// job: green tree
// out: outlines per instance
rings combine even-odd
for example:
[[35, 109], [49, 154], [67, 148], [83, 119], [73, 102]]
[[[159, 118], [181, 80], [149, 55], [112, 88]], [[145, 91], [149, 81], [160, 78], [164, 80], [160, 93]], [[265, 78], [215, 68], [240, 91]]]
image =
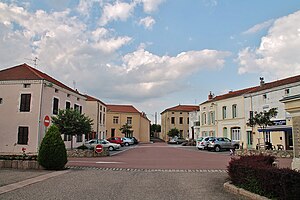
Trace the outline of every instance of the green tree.
[[126, 123], [127, 124], [121, 125], [123, 126], [119, 129], [121, 132], [121, 133], [125, 134], [125, 137], [132, 137], [133, 135], [133, 130], [131, 130], [132, 126]]
[[250, 119], [249, 117], [247, 125], [253, 127], [257, 125], [259, 128], [263, 130], [263, 139], [265, 142], [265, 130], [267, 126], [275, 125], [273, 121], [271, 121], [271, 118], [276, 117], [278, 112], [277, 109], [278, 108], [271, 108], [269, 111], [257, 112], [254, 113], [254, 116], [250, 116]]
[[152, 124], [150, 127], [150, 132], [152, 137], [156, 135], [154, 134], [157, 133], [161, 132], [161, 125], [157, 124]]
[[67, 162], [67, 157], [66, 148], [64, 143], [61, 137], [61, 135], [58, 128], [54, 125], [50, 126], [45, 136], [42, 141], [38, 154], [38, 160], [39, 164], [47, 169], [52, 170], [57, 170], [64, 169], [65, 165]]
[[[77, 135], [81, 135], [90, 133], [92, 130], [92, 126], [93, 124], [91, 119], [83, 114], [80, 114], [79, 111], [72, 109], [67, 109], [65, 110], [59, 110], [59, 112], [57, 116], [52, 117], [52, 122], [58, 127], [61, 134], [70, 135], [72, 136]], [[73, 137], [71, 137], [71, 149], [73, 149]]]
[[171, 128], [167, 134], [169, 137], [173, 137], [177, 136], [178, 138], [179, 134], [179, 130], [176, 128], [172, 128], [172, 130]]

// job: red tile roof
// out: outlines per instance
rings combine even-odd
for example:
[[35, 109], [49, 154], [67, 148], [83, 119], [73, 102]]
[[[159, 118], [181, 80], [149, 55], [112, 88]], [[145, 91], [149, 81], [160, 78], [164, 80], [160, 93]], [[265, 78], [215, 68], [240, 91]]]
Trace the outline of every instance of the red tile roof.
[[107, 111], [114, 112], [129, 113], [140, 113], [134, 106], [130, 105], [107, 105]]
[[0, 81], [20, 80], [46, 80], [63, 88], [73, 92], [79, 94], [79, 92], [71, 88], [60, 82], [48, 75], [24, 63], [24, 64], [19, 65], [14, 67], [8, 68], [0, 71]]
[[95, 101], [99, 102], [104, 105], [107, 105], [105, 103], [98, 99], [94, 97], [90, 96], [86, 94], [84, 96], [87, 98], [86, 101]]
[[206, 102], [201, 103], [201, 105], [206, 103], [231, 98], [239, 96], [253, 93], [257, 92], [274, 88], [281, 86], [290, 84], [298, 82], [300, 82], [300, 75], [292, 77], [291, 77], [275, 81], [267, 83], [262, 84], [261, 86], [257, 86], [239, 90], [235, 91], [231, 91], [228, 93], [221, 95], [220, 95], [213, 97], [213, 99], [205, 101]]
[[168, 111], [179, 111], [186, 112], [197, 111], [199, 110], [199, 106], [197, 105], [179, 105], [169, 108], [165, 109], [161, 114]]

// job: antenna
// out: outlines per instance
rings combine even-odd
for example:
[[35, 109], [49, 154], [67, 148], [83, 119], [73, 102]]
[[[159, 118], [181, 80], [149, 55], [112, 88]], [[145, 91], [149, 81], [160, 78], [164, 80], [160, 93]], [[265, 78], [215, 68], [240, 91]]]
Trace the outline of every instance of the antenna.
[[34, 65], [34, 68], [37, 68], [37, 61], [40, 60], [38, 57], [34, 57], [34, 59], [25, 58], [26, 60], [33, 61]]

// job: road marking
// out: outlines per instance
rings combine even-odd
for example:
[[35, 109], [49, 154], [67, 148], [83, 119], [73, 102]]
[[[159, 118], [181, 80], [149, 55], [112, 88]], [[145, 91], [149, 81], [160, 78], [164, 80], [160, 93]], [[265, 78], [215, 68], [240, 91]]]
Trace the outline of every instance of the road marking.
[[124, 163], [122, 162], [113, 162], [107, 161], [109, 162], [102, 161], [96, 162], [98, 164], [113, 164]]

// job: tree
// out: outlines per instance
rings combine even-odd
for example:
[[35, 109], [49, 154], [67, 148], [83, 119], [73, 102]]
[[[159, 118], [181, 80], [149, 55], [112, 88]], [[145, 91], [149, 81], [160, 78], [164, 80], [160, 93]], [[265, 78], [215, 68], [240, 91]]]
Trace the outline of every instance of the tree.
[[150, 127], [150, 131], [152, 138], [153, 136], [156, 137], [156, 134], [154, 133], [158, 133], [161, 132], [161, 125], [157, 124], [152, 124]]
[[271, 118], [276, 117], [278, 112], [277, 109], [278, 108], [272, 108], [268, 111], [258, 112], [253, 113], [256, 115], [250, 117], [248, 121], [247, 125], [253, 127], [256, 125], [261, 129], [263, 130], [263, 138], [265, 142], [264, 134], [265, 136], [265, 130], [267, 126], [275, 125], [273, 121], [271, 121]]
[[131, 130], [132, 126], [126, 123], [127, 124], [121, 125], [123, 126], [119, 129], [121, 132], [121, 133], [125, 134], [125, 137], [132, 137], [133, 135], [133, 130]]
[[177, 128], [174, 128], [170, 129], [167, 135], [170, 137], [174, 137], [177, 136], [177, 138], [179, 134], [179, 130]]
[[42, 141], [38, 154], [38, 160], [39, 164], [47, 169], [52, 170], [57, 170], [64, 169], [64, 167], [67, 162], [67, 157], [66, 148], [64, 143], [61, 137], [61, 135], [58, 128], [54, 125], [52, 125], [48, 130], [45, 136]]
[[[92, 126], [93, 124], [91, 119], [83, 114], [80, 114], [79, 111], [72, 109], [67, 109], [65, 110], [59, 110], [59, 112], [57, 116], [52, 117], [52, 122], [58, 127], [61, 134], [69, 135], [72, 136], [77, 135], [81, 135], [89, 133], [92, 131]], [[71, 149], [73, 149], [73, 137], [71, 137]]]

